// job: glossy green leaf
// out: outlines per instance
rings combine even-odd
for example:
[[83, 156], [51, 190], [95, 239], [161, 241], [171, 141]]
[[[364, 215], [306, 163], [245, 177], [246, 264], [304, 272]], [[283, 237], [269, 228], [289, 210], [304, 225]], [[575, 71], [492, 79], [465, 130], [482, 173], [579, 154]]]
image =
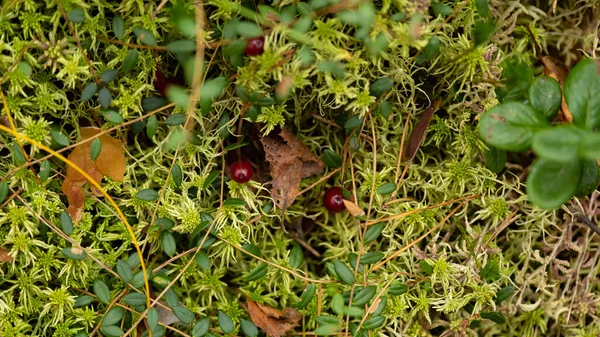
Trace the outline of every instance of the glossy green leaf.
[[168, 100], [180, 107], [186, 107], [187, 104], [189, 100], [189, 92], [185, 89], [179, 86], [175, 85], [172, 85], [167, 88], [166, 93]]
[[108, 88], [101, 88], [98, 94], [99, 96], [99, 100], [102, 107], [106, 109], [107, 108], [109, 107], [112, 101], [112, 97], [110, 92]]
[[541, 112], [544, 117], [549, 120], [555, 116], [561, 106], [562, 100], [562, 91], [558, 82], [552, 78], [545, 75], [534, 80], [529, 89], [529, 102], [533, 108]]
[[187, 324], [192, 324], [194, 321], [194, 315], [192, 311], [185, 307], [181, 306], [178, 306], [173, 308], [173, 312], [175, 315], [182, 323]]
[[223, 312], [219, 310], [218, 315], [218, 319], [219, 325], [224, 333], [229, 333], [233, 332], [234, 328], [234, 326], [233, 322], [229, 316]]
[[372, 314], [374, 316], [378, 316], [382, 314], [385, 309], [387, 302], [387, 297], [385, 296], [381, 297], [380, 297], [378, 306]]
[[111, 110], [106, 110], [100, 113], [102, 114], [102, 115], [106, 120], [115, 124], [120, 124], [124, 121], [122, 117], [118, 112]]
[[254, 337], [258, 336], [259, 332], [256, 326], [250, 321], [245, 319], [241, 319], [240, 322], [241, 328], [244, 334], [248, 337]]
[[168, 117], [164, 122], [166, 125], [173, 126], [181, 125], [181, 124], [185, 123], [186, 117], [186, 115], [181, 113], [177, 114], [174, 114]]
[[394, 296], [398, 296], [403, 294], [407, 292], [408, 290], [408, 286], [405, 284], [395, 281], [388, 289], [388, 294]]
[[159, 315], [158, 310], [154, 307], [150, 307], [147, 313], [147, 321], [149, 326], [152, 331], [155, 331], [158, 327], [159, 319]]
[[584, 59], [572, 68], [565, 82], [564, 91], [566, 103], [573, 117], [573, 124], [590, 130], [597, 129], [600, 125], [600, 90], [600, 81], [599, 66], [597, 62], [591, 59]]
[[318, 336], [322, 336], [331, 335], [337, 334], [340, 329], [339, 323], [334, 325], [320, 325], [315, 329], [313, 333]]
[[303, 252], [301, 248], [298, 244], [293, 244], [293, 246], [290, 252], [289, 259], [289, 263], [292, 268], [295, 269], [299, 268], [302, 265], [303, 261]]
[[75, 9], [70, 10], [67, 16], [69, 20], [70, 21], [74, 23], [80, 23], [84, 21], [85, 19], [85, 13], [82, 9], [78, 8], [73, 8]]
[[265, 263], [261, 263], [256, 267], [244, 277], [245, 282], [246, 281], [254, 281], [259, 279], [263, 277], [267, 274], [268, 270], [268, 265]]
[[348, 266], [340, 261], [337, 260], [333, 262], [334, 264], [335, 271], [341, 281], [347, 284], [352, 284], [355, 282], [355, 278], [353, 273]]
[[320, 325], [339, 325], [340, 323], [340, 319], [337, 317], [321, 315], [315, 318], [316, 323]]
[[538, 158], [534, 164], [527, 179], [527, 193], [530, 201], [542, 208], [549, 209], [557, 208], [569, 200], [574, 194], [578, 185], [581, 173], [581, 161], [577, 160], [570, 162], [558, 162], [543, 158]]
[[92, 303], [93, 302], [93, 298], [91, 296], [87, 295], [82, 295], [80, 296], [79, 296], [75, 299], [74, 308], [78, 308], [86, 306]]
[[324, 72], [330, 73], [338, 80], [342, 80], [345, 76], [343, 67], [337, 62], [331, 61], [322, 61], [317, 65], [317, 69]]
[[12, 148], [13, 157], [15, 161], [18, 165], [22, 165], [26, 163], [25, 155], [17, 143], [13, 143]]
[[337, 293], [333, 295], [331, 302], [331, 308], [333, 312], [339, 315], [343, 314], [344, 304], [345, 300], [342, 294]]
[[157, 130], [158, 126], [158, 122], [156, 117], [157, 116], [153, 115], [149, 117], [148, 120], [146, 127], [146, 133], [149, 138], [152, 138], [155, 134]]
[[354, 306], [345, 306], [342, 311], [343, 315], [353, 317], [363, 317], [365, 313], [364, 309]]
[[234, 27], [236, 32], [240, 35], [247, 38], [251, 38], [258, 37], [263, 35], [263, 30], [254, 23], [250, 22], [237, 22]]
[[[127, 73], [128, 72], [134, 69], [137, 65], [139, 52], [134, 49], [130, 49], [124, 59], [123, 64], [123, 72]], [[142, 105], [143, 107], [143, 102]]]
[[344, 123], [344, 128], [345, 128], [347, 132], [352, 130], [357, 129], [362, 126], [363, 122], [363, 118], [361, 118], [358, 116], [354, 116], [350, 118]]
[[[358, 259], [358, 255], [355, 253], [348, 253], [348, 260], [350, 264], [352, 270], [355, 270]], [[359, 264], [358, 268], [358, 272], [361, 273], [363, 272], [364, 268], [365, 267], [361, 264]]]
[[146, 303], [146, 298], [145, 294], [141, 293], [130, 293], [126, 295], [122, 297], [122, 299], [124, 303], [135, 306], [141, 305], [145, 305]]
[[105, 325], [107, 326], [102, 326], [100, 330], [104, 336], [111, 337], [119, 337], [123, 335], [124, 335], [124, 333], [121, 328], [115, 325]]
[[166, 47], [167, 50], [173, 53], [190, 53], [195, 51], [196, 49], [196, 44], [194, 41], [188, 40], [177, 40], [167, 44]]
[[437, 56], [439, 52], [440, 46], [440, 39], [435, 36], [431, 38], [426, 46], [423, 50], [423, 54], [426, 59], [430, 60]]
[[366, 265], [368, 264], [372, 264], [378, 262], [383, 258], [384, 254], [380, 252], [368, 252], [362, 256], [360, 260], [360, 264]]
[[450, 15], [453, 11], [451, 6], [438, 2], [432, 2], [430, 6], [436, 15], [440, 15], [445, 16]]
[[353, 305], [361, 306], [367, 303], [375, 296], [377, 288], [376, 286], [369, 286], [365, 287], [356, 294], [354, 298]]
[[382, 327], [385, 322], [385, 317], [383, 316], [375, 316], [370, 318], [365, 321], [362, 327], [365, 331], [373, 330]]
[[161, 241], [163, 249], [163, 250], [168, 256], [172, 256], [175, 254], [176, 250], [176, 243], [172, 233], [168, 232], [164, 232], [162, 235]]
[[211, 186], [221, 174], [221, 172], [217, 171], [213, 171], [205, 178], [203, 186], [205, 189]]
[[580, 197], [588, 196], [597, 189], [600, 181], [600, 171], [598, 165], [597, 159], [581, 159], [582, 164], [581, 173], [581, 177], [575, 192], [575, 196]]
[[98, 279], [94, 281], [93, 286], [94, 293], [102, 303], [107, 304], [110, 302], [110, 298], [111, 298], [109, 289], [107, 285], [101, 280]]
[[499, 304], [509, 298], [514, 294], [515, 288], [514, 286], [507, 286], [497, 291], [496, 295], [494, 299], [495, 303]]
[[117, 272], [122, 279], [127, 283], [131, 282], [133, 278], [133, 273], [131, 268], [128, 263], [122, 260], [118, 260], [117, 263], [116, 268], [117, 266]]
[[124, 35], [125, 29], [125, 23], [122, 17], [118, 16], [115, 16], [112, 21], [112, 29], [114, 34], [117, 39], [121, 39]]
[[175, 291], [171, 288], [169, 288], [165, 294], [165, 299], [167, 303], [168, 306], [172, 308], [179, 306], [179, 300], [177, 295]]
[[61, 250], [61, 252], [68, 258], [74, 260], [81, 260], [85, 259], [86, 255], [81, 249], [74, 247], [66, 247]]
[[137, 37], [144, 45], [151, 46], [156, 46], [157, 44], [156, 38], [154, 36], [151, 32], [145, 29], [137, 27], [134, 27], [133, 30], [134, 33]]
[[494, 32], [496, 28], [495, 23], [491, 20], [477, 20], [473, 29], [473, 33], [475, 40], [475, 45], [479, 45], [485, 43]]
[[518, 102], [507, 102], [496, 106], [484, 113], [480, 121], [479, 130], [481, 137], [489, 144], [503, 150], [519, 152], [527, 150], [530, 146], [534, 133], [542, 130], [548, 127], [549, 125], [545, 118], [538, 112], [529, 106]]
[[69, 138], [61, 131], [55, 130], [51, 130], [53, 131], [50, 131], [51, 136], [56, 143], [62, 146], [68, 146], [69, 144]]
[[494, 311], [492, 312], [481, 312], [480, 314], [481, 318], [490, 320], [495, 323], [500, 324], [504, 324], [505, 322], [505, 318], [499, 313]]
[[306, 307], [312, 300], [313, 299], [316, 292], [316, 286], [313, 284], [308, 284], [306, 288], [300, 297], [300, 301], [297, 305], [296, 308], [298, 309], [302, 309]]
[[74, 228], [72, 220], [70, 216], [67, 212], [63, 211], [62, 211], [60, 216], [61, 228], [64, 233], [70, 236], [73, 232]]
[[95, 82], [91, 82], [86, 85], [82, 91], [81, 96], [81, 102], [85, 102], [92, 98], [96, 93], [98, 89], [98, 87]]
[[90, 156], [93, 161], [95, 161], [99, 156], [101, 152], [102, 148], [102, 143], [100, 139], [101, 138], [96, 138], [91, 142], [90, 151]]
[[[40, 166], [39, 175], [41, 181], [44, 182], [49, 178], [51, 171], [50, 162], [46, 160], [42, 161], [42, 162]], [[2, 203], [1, 192], [1, 186], [0, 189], [0, 203]]]
[[237, 198], [232, 198], [228, 199], [223, 202], [223, 206], [227, 207], [238, 208], [245, 207], [246, 203], [244, 200]]
[[199, 319], [192, 329], [192, 337], [203, 337], [209, 331], [210, 327], [210, 320], [207, 316], [203, 318]]
[[[152, 111], [157, 110], [167, 104], [166, 100], [164, 98], [156, 97], [147, 97], [142, 99], [142, 107], [145, 112], [149, 112]], [[156, 115], [151, 115], [149, 119], [153, 117], [156, 119]]]
[[380, 222], [373, 225], [369, 226], [365, 234], [364, 238], [364, 242], [367, 243], [371, 242], [375, 240], [379, 237], [383, 230], [385, 226], [385, 223], [381, 222]]
[[492, 146], [490, 146], [485, 150], [484, 155], [486, 166], [491, 172], [498, 174], [503, 171], [506, 163], [507, 157], [507, 152], [503, 150], [500, 150]]
[[386, 183], [377, 188], [376, 192], [381, 195], [388, 195], [392, 193], [396, 190], [396, 184], [392, 182], [387, 182], [389, 183]]
[[148, 201], [152, 201], [157, 200], [159, 196], [157, 191], [153, 189], [145, 189], [136, 193], [135, 198], [142, 200]]
[[195, 257], [195, 262], [204, 270], [208, 270], [210, 267], [210, 259], [207, 253], [201, 251], [197, 253]]
[[383, 78], [381, 78], [372, 83], [369, 89], [372, 96], [376, 96], [377, 97], [384, 93], [385, 92], [391, 90], [393, 86], [393, 82], [391, 78], [387, 77]]
[[113, 307], [107, 312], [102, 321], [102, 326], [114, 325], [118, 323], [123, 317], [125, 313], [125, 310], [121, 307]]
[[114, 80], [118, 75], [118, 71], [114, 69], [111, 69], [107, 70], [101, 74], [100, 78], [103, 83], [108, 83]]
[[325, 149], [323, 152], [322, 159], [325, 164], [331, 169], [336, 169], [342, 166], [342, 159], [338, 154], [333, 151], [329, 149]]
[[183, 177], [183, 173], [181, 168], [178, 164], [174, 164], [171, 171], [172, 178], [174, 182], [177, 187], [181, 187]]
[[534, 135], [532, 142], [532, 148], [538, 156], [550, 160], [560, 162], [570, 162], [576, 160], [578, 157], [579, 147], [583, 139], [583, 133], [575, 127], [571, 125], [564, 125], [554, 127], [541, 131]]

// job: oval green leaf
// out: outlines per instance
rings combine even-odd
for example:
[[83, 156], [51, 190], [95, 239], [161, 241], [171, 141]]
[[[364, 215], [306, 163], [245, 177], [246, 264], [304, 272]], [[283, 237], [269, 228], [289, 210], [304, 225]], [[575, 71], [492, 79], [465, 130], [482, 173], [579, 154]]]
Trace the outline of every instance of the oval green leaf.
[[81, 96], [81, 102], [85, 102], [92, 98], [98, 90], [98, 87], [95, 82], [91, 82], [86, 85], [82, 91]]
[[554, 209], [559, 207], [570, 199], [574, 194], [580, 180], [581, 168], [581, 163], [578, 159], [570, 162], [560, 162], [554, 161], [544, 158], [539, 158], [534, 164], [532, 169], [527, 179], [527, 193], [530, 201], [542, 208], [547, 209]]
[[[137, 64], [138, 58], [138, 51], [134, 49], [130, 50], [129, 50], [123, 61], [123, 72], [127, 73], [128, 72], [134, 69]], [[142, 105], [143, 107], [143, 102]]]
[[196, 49], [196, 44], [194, 41], [188, 40], [176, 40], [166, 45], [166, 49], [171, 52], [174, 53], [190, 53], [195, 51]]
[[112, 29], [114, 34], [117, 39], [121, 39], [124, 35], [125, 27], [125, 23], [122, 17], [118, 16], [115, 16], [112, 21]]
[[192, 337], [203, 337], [209, 331], [210, 327], [210, 320], [207, 316], [203, 318], [199, 319], [192, 329]]
[[337, 275], [340, 280], [345, 283], [350, 285], [354, 283], [355, 282], [355, 278], [353, 273], [348, 266], [340, 261], [336, 260], [335, 262], [334, 260], [334, 268]]
[[101, 113], [106, 120], [112, 123], [116, 124], [120, 124], [124, 121], [122, 117], [118, 112], [111, 110], [106, 110]]
[[92, 142], [90, 148], [90, 155], [92, 160], [95, 161], [99, 156], [101, 152], [102, 148], [102, 143], [100, 139], [101, 138], [95, 138]]
[[101, 81], [104, 83], [108, 83], [114, 80], [118, 75], [118, 71], [114, 69], [109, 69], [101, 74]]
[[519, 102], [507, 102], [494, 107], [482, 115], [479, 126], [479, 131], [482, 138], [489, 144], [503, 150], [519, 152], [527, 150], [530, 147], [532, 138], [535, 132], [540, 131], [549, 126], [545, 118], [538, 112], [529, 106]]
[[231, 333], [234, 329], [233, 321], [231, 319], [228, 315], [223, 312], [219, 310], [218, 315], [218, 319], [219, 325], [224, 333]]
[[156, 38], [154, 36], [151, 32], [145, 29], [137, 27], [134, 27], [133, 30], [134, 33], [137, 37], [144, 45], [151, 46], [156, 46], [157, 44]]
[[110, 292], [108, 286], [101, 280], [98, 279], [94, 281], [93, 286], [94, 293], [102, 303], [107, 304], [110, 302]]
[[382, 185], [378, 188], [377, 188], [376, 192], [381, 195], [388, 195], [392, 193], [396, 190], [396, 184], [392, 182], [389, 182]]
[[316, 286], [313, 284], [309, 284], [306, 288], [302, 294], [300, 298], [300, 302], [297, 304], [296, 308], [298, 309], [302, 309], [306, 307], [312, 300], [313, 299], [316, 292]]
[[244, 334], [248, 337], [254, 337], [258, 336], [259, 332], [256, 326], [252, 322], [245, 319], [241, 319], [240, 322], [241, 328]]
[[356, 294], [353, 303], [353, 305], [361, 306], [369, 302], [374, 296], [376, 292], [377, 288], [376, 286], [367, 286], [360, 291]]
[[158, 122], [156, 117], [157, 116], [153, 115], [149, 117], [148, 120], [146, 127], [146, 133], [149, 138], [152, 138], [155, 134], [157, 130], [158, 126]]
[[586, 59], [579, 62], [576, 66], [572, 68], [565, 82], [564, 91], [565, 99], [569, 109], [573, 117], [573, 124], [591, 130], [600, 127], [600, 95], [597, 94], [600, 92], [600, 76], [599, 71], [600, 65], [595, 61], [591, 59]]
[[123, 335], [124, 333], [121, 328], [115, 325], [105, 325], [107, 326], [102, 326], [100, 330], [104, 336], [113, 337], [119, 337]]
[[106, 109], [107, 108], [110, 106], [112, 99], [111, 93], [110, 93], [109, 89], [105, 88], [101, 88], [99, 92], [99, 100], [102, 107]]
[[84, 21], [85, 19], [85, 13], [82, 9], [78, 8], [73, 8], [75, 9], [70, 10], [67, 16], [69, 20], [70, 21], [74, 23], [80, 23]]
[[535, 79], [529, 88], [529, 101], [532, 107], [538, 111], [541, 112], [544, 117], [549, 120], [555, 116], [561, 106], [562, 100], [562, 91], [558, 82], [552, 78], [547, 76], [543, 76]]
[[65, 234], [70, 235], [73, 233], [73, 229], [74, 229], [72, 220], [70, 216], [67, 212], [63, 211], [62, 211], [60, 216], [61, 228]]
[[342, 159], [338, 154], [333, 151], [329, 149], [325, 149], [323, 152], [322, 158], [325, 164], [331, 169], [336, 169], [342, 166]]
[[299, 268], [302, 264], [303, 260], [303, 252], [301, 248], [298, 244], [293, 244], [293, 246], [290, 252], [289, 259], [290, 266], [294, 269], [295, 269]]
[[122, 298], [122, 299], [124, 303], [135, 306], [139, 306], [147, 304], [146, 303], [146, 297], [144, 294], [140, 293], [131, 293], [126, 295]]
[[259, 279], [263, 277], [267, 274], [268, 270], [268, 265], [265, 263], [261, 263], [250, 272], [244, 278], [245, 281], [254, 281]]
[[125, 313], [125, 310], [121, 307], [113, 307], [107, 312], [102, 321], [102, 326], [113, 325], [114, 325], [120, 321], [123, 317]]
[[496, 304], [499, 304], [504, 301], [510, 297], [514, 294], [515, 288], [514, 286], [507, 286], [497, 291], [496, 295], [494, 299], [494, 300]]
[[375, 316], [366, 320], [361, 328], [365, 330], [366, 331], [373, 330], [383, 326], [383, 325], [385, 321], [385, 317], [383, 316]]
[[159, 316], [158, 310], [156, 308], [152, 307], [148, 310], [147, 314], [147, 318], [148, 324], [151, 330], [154, 331], [158, 328]]
[[593, 159], [581, 159], [582, 163], [581, 173], [581, 177], [578, 185], [575, 192], [575, 197], [584, 197], [590, 194], [595, 191], [599, 184], [600, 180], [600, 172], [597, 160]]
[[210, 267], [210, 259], [207, 253], [201, 251], [197, 253], [195, 257], [195, 262], [204, 270], [208, 270]]
[[364, 238], [364, 243], [368, 243], [375, 240], [379, 237], [382, 232], [385, 225], [385, 223], [381, 222], [380, 222], [370, 226], [369, 227], [366, 232]]
[[185, 307], [181, 306], [173, 307], [173, 311], [175, 315], [182, 323], [187, 324], [192, 324], [194, 321], [194, 315], [192, 311]]
[[81, 307], [86, 306], [92, 303], [93, 299], [91, 296], [87, 295], [82, 295], [80, 296], [79, 296], [75, 299], [74, 308], [78, 308]]
[[117, 266], [117, 272], [122, 279], [127, 283], [131, 282], [133, 278], [133, 273], [131, 268], [128, 263], [122, 260], [118, 260], [117, 263], [116, 268]]
[[176, 250], [176, 243], [172, 233], [168, 232], [164, 232], [162, 235], [161, 241], [163, 249], [163, 250], [168, 256], [172, 256], [175, 254]]
[[159, 196], [157, 191], [153, 189], [144, 189], [135, 194], [135, 198], [142, 200], [148, 201], [152, 201], [157, 200]]

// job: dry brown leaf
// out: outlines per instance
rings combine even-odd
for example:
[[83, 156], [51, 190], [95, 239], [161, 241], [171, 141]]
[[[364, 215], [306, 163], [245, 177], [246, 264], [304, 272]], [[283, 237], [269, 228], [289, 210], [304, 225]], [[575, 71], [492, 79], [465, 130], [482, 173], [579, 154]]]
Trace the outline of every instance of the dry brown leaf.
[[556, 59], [550, 56], [541, 56], [540, 59], [544, 67], [544, 71], [545, 75], [555, 79], [559, 82], [560, 86], [563, 91], [560, 114], [559, 115], [562, 120], [568, 123], [572, 123], [573, 118], [571, 113], [567, 106], [564, 94], [564, 84], [568, 75], [569, 71], [566, 66]]
[[363, 209], [361, 208], [355, 203], [351, 201], [344, 199], [342, 199], [343, 202], [346, 207], [346, 208], [351, 215], [355, 217], [358, 216], [364, 215], [365, 213]]
[[[125, 174], [126, 165], [124, 153], [123, 144], [118, 140], [113, 138], [106, 134], [104, 134], [99, 137], [102, 143], [102, 149], [97, 159], [93, 161], [90, 154], [91, 142], [87, 142], [76, 146], [67, 158], [83, 170], [95, 180], [100, 183], [103, 174], [116, 181], [122, 181]], [[75, 222], [79, 221], [85, 198], [83, 187], [87, 182], [86, 178], [70, 166], [67, 169], [67, 174], [62, 186], [62, 190], [67, 197], [69, 204], [67, 211]], [[87, 139], [99, 134], [102, 130], [98, 128], [87, 127], [81, 129], [81, 133], [82, 139]], [[101, 195], [97, 189], [92, 186], [92, 191], [97, 195]]]
[[321, 159], [312, 153], [309, 148], [296, 138], [296, 136], [288, 130], [284, 128], [279, 135], [282, 139], [275, 136], [265, 136], [260, 139], [265, 151], [267, 161], [270, 163], [270, 171], [273, 182], [271, 192], [275, 205], [281, 209], [285, 209], [292, 204], [299, 192], [300, 183], [301, 179], [323, 172], [325, 166]]
[[302, 317], [300, 313], [293, 309], [288, 307], [283, 312], [263, 304], [257, 303], [246, 297], [247, 302], [246, 307], [252, 321], [255, 325], [264, 331], [270, 337], [281, 337], [298, 325], [298, 323]]
[[407, 146], [404, 152], [404, 160], [412, 160], [417, 152], [421, 144], [427, 129], [432, 118], [434, 114], [437, 110], [441, 102], [440, 100], [435, 100], [425, 111], [422, 115], [419, 121], [411, 133], [409, 137]]
[[8, 256], [9, 252], [6, 248], [0, 247], [0, 262], [9, 262], [13, 261], [13, 259], [9, 254]]

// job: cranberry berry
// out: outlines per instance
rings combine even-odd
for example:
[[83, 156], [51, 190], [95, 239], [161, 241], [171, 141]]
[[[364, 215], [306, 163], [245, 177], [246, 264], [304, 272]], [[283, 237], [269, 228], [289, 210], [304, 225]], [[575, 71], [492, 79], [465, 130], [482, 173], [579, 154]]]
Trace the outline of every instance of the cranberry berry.
[[252, 168], [249, 162], [241, 160], [234, 163], [230, 166], [230, 176], [235, 182], [240, 183], [245, 183], [251, 180], [253, 172]]
[[163, 96], [166, 96], [167, 89], [172, 85], [179, 85], [179, 83], [176, 79], [172, 78], [166, 78], [162, 72], [160, 71], [156, 71], [155, 79], [154, 82], [154, 86], [157, 91]]
[[336, 213], [340, 212], [345, 210], [347, 208], [343, 202], [343, 197], [342, 188], [335, 186], [328, 189], [324, 194], [323, 203], [325, 207], [329, 212]]
[[257, 56], [263, 54], [264, 50], [264, 38], [263, 36], [255, 38], [249, 39], [248, 38], [247, 44], [245, 50], [245, 54], [248, 56]]

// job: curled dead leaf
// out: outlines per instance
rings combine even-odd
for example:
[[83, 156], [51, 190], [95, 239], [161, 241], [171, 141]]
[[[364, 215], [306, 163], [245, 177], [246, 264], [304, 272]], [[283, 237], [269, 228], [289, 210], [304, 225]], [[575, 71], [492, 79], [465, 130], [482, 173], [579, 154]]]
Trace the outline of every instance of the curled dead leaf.
[[296, 136], [284, 127], [279, 134], [279, 137], [270, 135], [262, 137], [260, 140], [264, 148], [267, 161], [270, 163], [270, 173], [273, 181], [272, 184], [271, 194], [275, 202], [275, 205], [281, 209], [285, 209], [292, 204], [299, 192], [300, 183], [301, 179], [320, 173], [324, 171], [325, 166], [322, 160], [311, 152]]
[[[123, 145], [119, 140], [113, 138], [106, 134], [97, 137], [101, 140], [102, 146], [101, 151], [97, 159], [93, 161], [90, 154], [91, 142], [87, 142], [76, 146], [70, 154], [68, 159], [84, 171], [97, 182], [100, 183], [102, 179], [102, 175], [106, 175], [113, 180], [118, 181], [122, 181], [125, 174], [126, 166]], [[86, 178], [70, 166], [67, 169], [67, 174], [62, 186], [62, 190], [67, 197], [69, 204], [67, 211], [73, 220], [77, 223], [81, 217], [81, 213], [85, 199], [83, 187], [87, 182]], [[91, 127], [86, 127], [81, 129], [81, 139], [89, 139], [101, 133], [102, 129]], [[92, 191], [97, 195], [101, 195], [99, 191], [92, 187]]]
[[344, 199], [343, 198], [343, 202], [346, 207], [346, 208], [351, 215], [355, 217], [357, 216], [361, 216], [365, 214], [364, 210], [361, 208], [355, 203], [351, 201]]
[[404, 152], [404, 159], [408, 161], [413, 159], [417, 152], [421, 144], [428, 127], [432, 118], [434, 114], [437, 110], [441, 102], [440, 100], [434, 100], [431, 104], [423, 113], [419, 121], [415, 127], [412, 131], [409, 137], [407, 146]]
[[300, 320], [302, 317], [300, 313], [289, 307], [281, 311], [263, 304], [257, 303], [246, 297], [247, 303], [245, 307], [248, 312], [253, 323], [262, 330], [270, 337], [281, 337], [298, 325]]

